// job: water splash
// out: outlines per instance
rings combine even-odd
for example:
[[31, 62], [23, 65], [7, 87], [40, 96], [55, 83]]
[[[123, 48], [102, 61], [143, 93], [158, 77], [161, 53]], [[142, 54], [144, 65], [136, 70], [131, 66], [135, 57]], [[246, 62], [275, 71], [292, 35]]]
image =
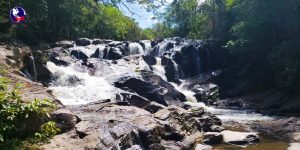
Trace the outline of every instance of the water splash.
[[144, 54], [144, 49], [143, 48], [139, 43], [133, 42], [134, 43], [129, 43], [129, 46], [128, 47], [131, 55], [138, 54]]
[[[92, 76], [86, 72], [81, 72], [77, 70], [75, 64], [71, 64], [71, 65], [66, 67], [62, 66], [57, 66], [51, 62], [47, 62], [47, 67], [56, 78], [57, 76], [56, 82], [49, 87], [58, 98], [65, 105], [75, 105], [84, 104], [95, 101], [99, 100], [108, 99], [114, 99], [115, 95], [119, 90], [113, 86], [103, 77]], [[75, 81], [72, 86], [65, 86], [70, 84], [70, 78], [75, 76], [81, 81]]]
[[161, 58], [156, 57], [156, 64], [152, 66], [153, 70], [153, 72], [161, 77], [163, 78], [161, 79], [167, 80], [167, 78], [165, 74], [165, 70], [161, 63]]

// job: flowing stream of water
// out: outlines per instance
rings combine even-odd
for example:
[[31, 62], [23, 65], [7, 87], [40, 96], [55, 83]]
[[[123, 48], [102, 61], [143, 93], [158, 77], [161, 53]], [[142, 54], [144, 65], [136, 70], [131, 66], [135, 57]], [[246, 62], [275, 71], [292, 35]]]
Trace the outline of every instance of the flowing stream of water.
[[[52, 83], [49, 87], [64, 105], [78, 105], [105, 99], [114, 99], [116, 95], [121, 90], [117, 88], [108, 80], [113, 76], [121, 76], [125, 74], [138, 74], [138, 70], [136, 68], [142, 69], [141, 65], [145, 66], [143, 61], [139, 61], [138, 66], [120, 66], [117, 64], [106, 67], [105, 63], [98, 66], [99, 71], [93, 74], [86, 70], [76, 63], [72, 63], [68, 66], [58, 66], [51, 62], [47, 62], [47, 67], [55, 77]], [[186, 84], [185, 80], [181, 80], [181, 86], [171, 82], [173, 86], [187, 97], [188, 101], [187, 103], [196, 107], [204, 107], [206, 111], [216, 115], [218, 117], [226, 124], [226, 123], [230, 125], [231, 122], [234, 122], [245, 125], [250, 124], [253, 122], [272, 120], [276, 118], [276, 117], [267, 116], [250, 110], [241, 110], [221, 109], [208, 106], [200, 102], [194, 97], [195, 93], [182, 86]], [[271, 138], [262, 136], [262, 141], [260, 144], [247, 147], [248, 150], [256, 149], [277, 150], [286, 149], [288, 145], [286, 142]], [[167, 80], [165, 74], [166, 72], [164, 68], [161, 64], [161, 58], [156, 57], [156, 64], [152, 66], [153, 72], [161, 77], [165, 80]], [[131, 54], [143, 54], [148, 52], [150, 46], [148, 42], [144, 49], [137, 43], [129, 44]], [[240, 149], [235, 146], [225, 145], [221, 145], [214, 148], [220, 150], [231, 150]], [[34, 62], [33, 62], [34, 72], [36, 80], [36, 71]], [[102, 46], [98, 48], [102, 51], [106, 47]], [[81, 51], [88, 51], [88, 49], [80, 48]], [[91, 54], [89, 51], [88, 53], [89, 57]], [[78, 48], [75, 44], [74, 48]], [[272, 145], [276, 147], [272, 148]]]

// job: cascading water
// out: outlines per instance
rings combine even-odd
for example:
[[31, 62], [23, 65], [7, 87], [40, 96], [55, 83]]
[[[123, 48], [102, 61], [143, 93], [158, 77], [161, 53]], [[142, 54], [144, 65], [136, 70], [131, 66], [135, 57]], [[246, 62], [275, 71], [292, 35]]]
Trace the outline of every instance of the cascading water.
[[[119, 90], [113, 86], [109, 83], [107, 81], [104, 77], [90, 76], [87, 72], [83, 72], [76, 70], [76, 64], [72, 64], [66, 67], [62, 66], [57, 66], [51, 62], [47, 62], [47, 67], [56, 78], [50, 87], [50, 88], [54, 93], [61, 101], [65, 105], [71, 105], [84, 104], [95, 101], [99, 100], [108, 99], [113, 99], [115, 95]], [[73, 80], [72, 82], [72, 78], [76, 78], [77, 80]]]
[[[95, 53], [96, 49], [99, 49], [99, 54], [94, 63], [93, 70], [90, 70], [82, 65], [80, 60], [73, 62], [68, 66], [58, 66], [50, 62], [47, 63], [47, 67], [55, 77], [50, 87], [56, 96], [61, 100], [63, 104], [68, 105], [85, 104], [94, 101], [106, 99], [115, 99], [116, 94], [120, 93], [120, 89], [114, 87], [110, 81], [127, 74], [133, 75], [138, 74], [139, 70], [144, 70], [148, 65], [143, 60], [133, 61], [135, 58], [133, 57], [129, 59], [121, 59], [117, 61], [102, 61], [102, 53], [106, 46], [105, 43], [101, 45], [75, 46], [69, 49], [69, 51], [75, 50], [84, 54], [88, 57]], [[273, 119], [251, 111], [237, 110], [219, 109], [207, 106], [204, 103], [198, 102], [194, 95], [197, 94], [186, 87], [190, 84], [186, 79], [180, 79], [181, 84], [170, 82], [175, 88], [186, 96], [188, 101], [187, 103], [199, 107], [203, 107], [208, 111], [216, 115], [225, 121], [256, 121], [258, 120]], [[162, 79], [167, 80], [165, 67], [162, 66], [161, 57], [167, 54], [178, 70], [177, 62], [173, 61], [175, 53], [184, 53], [182, 58], [187, 59], [194, 59], [188, 62], [195, 62], [194, 66], [199, 67], [200, 65], [200, 57], [195, 56], [199, 54], [192, 48], [194, 57], [186, 57], [190, 56], [188, 48], [185, 52], [182, 52], [182, 48], [189, 43], [185, 41], [179, 42], [171, 39], [167, 39], [157, 45], [156, 50], [158, 50], [156, 57], [156, 64], [151, 66], [155, 74], [159, 75]], [[129, 43], [128, 47], [131, 54], [147, 54], [151, 55], [151, 43], [144, 40], [145, 50], [140, 44], [135, 42]], [[184, 67], [190, 67], [189, 64]], [[209, 53], [206, 57], [210, 57]]]
[[[230, 122], [232, 121], [242, 123], [250, 122], [252, 121], [273, 120], [274, 118], [269, 116], [265, 116], [256, 112], [248, 110], [241, 110], [221, 109], [208, 106], [201, 102], [197, 102], [197, 100], [195, 97], [196, 93], [192, 91], [187, 88], [190, 83], [186, 81], [188, 80], [186, 79], [180, 79], [181, 84], [179, 85], [175, 83], [171, 82], [170, 82], [175, 88], [186, 96], [188, 101], [187, 104], [197, 107], [202, 107], [207, 111], [212, 113], [219, 117], [219, 118], [225, 122]], [[165, 42], [162, 42], [159, 46], [158, 53], [161, 54], [166, 51], [181, 51], [182, 47], [187, 44], [187, 43], [179, 45], [175, 45], [173, 48], [169, 49], [168, 50], [168, 46], [167, 42], [171, 42], [169, 40], [165, 40]], [[166, 78], [165, 74], [166, 72], [164, 68], [161, 64], [161, 59], [157, 57], [156, 58], [156, 65], [153, 65], [153, 71], [164, 79], [166, 80]], [[194, 66], [198, 66], [199, 72], [200, 70], [200, 57], [196, 56], [194, 58], [195, 63], [198, 63]], [[210, 62], [207, 62], [209, 66], [211, 65], [210, 58], [210, 53], [208, 49], [206, 49], [207, 55], [207, 60]], [[194, 52], [194, 56], [198, 53]]]
[[36, 66], [34, 58], [34, 56], [30, 56], [31, 61], [32, 65], [33, 72], [33, 76], [32, 80], [35, 81], [37, 81], [37, 73]]
[[165, 80], [167, 80], [165, 73], [165, 70], [161, 63], [161, 58], [157, 57], [155, 58], [156, 60], [156, 64], [152, 66], [153, 70], [153, 72], [161, 77]]
[[144, 54], [144, 50], [142, 46], [138, 43], [134, 43], [136, 42], [132, 43], [129, 43], [129, 46], [128, 47], [131, 55], [138, 54]]

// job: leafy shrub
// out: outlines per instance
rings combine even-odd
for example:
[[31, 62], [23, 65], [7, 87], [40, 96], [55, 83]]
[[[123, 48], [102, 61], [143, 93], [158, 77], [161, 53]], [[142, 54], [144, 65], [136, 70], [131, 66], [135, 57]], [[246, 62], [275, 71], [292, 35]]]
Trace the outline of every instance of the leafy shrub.
[[[55, 122], [46, 122], [50, 120], [49, 113], [55, 109], [56, 107], [54, 103], [47, 99], [42, 100], [36, 99], [30, 102], [21, 102], [20, 89], [23, 85], [19, 83], [14, 84], [7, 78], [0, 75], [0, 148], [4, 141], [5, 142], [18, 139], [24, 139], [29, 138], [34, 136], [32, 135], [37, 135], [40, 139], [45, 139], [46, 137], [50, 137], [58, 133], [59, 129], [56, 126]], [[38, 131], [38, 133], [36, 134], [35, 133]]]
[[59, 127], [58, 129], [55, 122], [51, 121], [48, 122], [44, 124], [40, 127], [40, 131], [36, 133], [35, 134], [36, 139], [39, 140], [44, 140], [57, 134], [61, 131], [60, 130]]

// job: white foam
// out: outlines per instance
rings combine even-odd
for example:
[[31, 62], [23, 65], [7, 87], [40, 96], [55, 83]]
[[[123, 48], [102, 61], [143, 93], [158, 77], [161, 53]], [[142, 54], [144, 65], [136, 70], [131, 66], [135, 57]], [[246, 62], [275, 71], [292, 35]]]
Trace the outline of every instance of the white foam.
[[156, 64], [152, 66], [153, 70], [153, 72], [161, 77], [163, 78], [161, 79], [167, 80], [166, 76], [165, 75], [165, 70], [163, 66], [161, 64], [161, 58], [156, 57]]
[[[47, 68], [55, 75], [59, 77], [59, 79], [57, 79], [57, 83], [61, 83], [49, 87], [53, 92], [56, 97], [65, 105], [75, 105], [84, 104], [95, 101], [100, 100], [107, 99], [113, 99], [118, 89], [113, 86], [106, 81], [104, 77], [91, 76], [88, 73], [76, 71], [74, 68], [74, 64], [66, 67], [61, 66], [57, 66], [53, 63], [51, 62], [47, 62]], [[67, 79], [71, 76], [75, 76], [80, 79], [82, 83], [75, 84], [74, 86], [63, 86], [67, 83], [64, 82], [69, 82]]]

